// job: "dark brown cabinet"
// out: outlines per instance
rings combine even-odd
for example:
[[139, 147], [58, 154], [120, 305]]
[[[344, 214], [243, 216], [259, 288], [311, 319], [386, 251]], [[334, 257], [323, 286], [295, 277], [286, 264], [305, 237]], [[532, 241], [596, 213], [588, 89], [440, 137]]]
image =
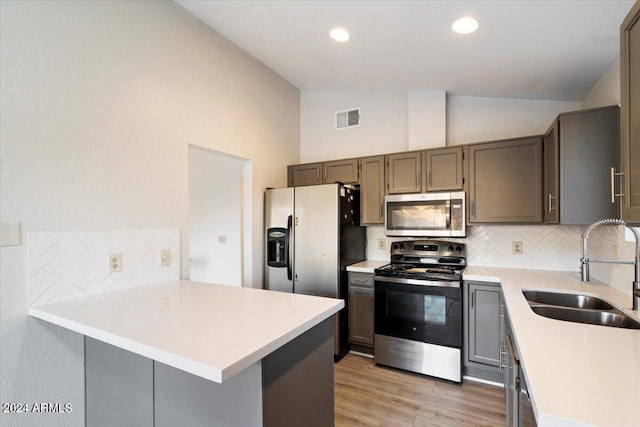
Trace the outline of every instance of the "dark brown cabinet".
[[621, 25], [621, 148], [620, 152], [621, 164], [621, 216], [629, 224], [640, 225], [640, 79], [637, 78], [640, 74], [640, 2], [637, 1]]
[[375, 156], [360, 159], [361, 174], [360, 187], [361, 191], [360, 195], [361, 207], [361, 224], [380, 224], [384, 223], [384, 214], [385, 176], [385, 160], [384, 156]]
[[386, 156], [386, 164], [387, 194], [421, 193], [422, 189], [421, 175], [422, 171], [422, 152], [409, 152], [405, 153], [392, 154]]
[[560, 114], [544, 137], [544, 217], [545, 223], [578, 224], [589, 224], [604, 218], [616, 218], [618, 210], [611, 189], [612, 180], [611, 171], [618, 163], [617, 155], [619, 144], [619, 108], [614, 106]]
[[349, 302], [349, 341], [352, 343], [372, 347], [374, 343], [374, 287], [373, 274], [365, 273], [349, 272]]
[[542, 223], [542, 137], [526, 137], [517, 139], [469, 145], [469, 223]]
[[426, 192], [435, 191], [442, 191], [459, 190], [463, 189], [463, 151], [462, 147], [454, 147], [450, 148], [427, 150], [424, 154], [424, 164], [423, 168], [424, 174], [423, 188]]
[[327, 184], [338, 182], [345, 184], [355, 184], [359, 182], [358, 159], [347, 159], [327, 162], [293, 165], [288, 167], [288, 187]]

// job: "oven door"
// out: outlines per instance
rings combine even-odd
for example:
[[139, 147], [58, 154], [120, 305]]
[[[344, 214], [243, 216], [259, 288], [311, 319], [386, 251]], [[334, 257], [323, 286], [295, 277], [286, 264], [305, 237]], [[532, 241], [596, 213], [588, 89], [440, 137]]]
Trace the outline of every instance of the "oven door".
[[440, 282], [424, 280], [403, 279], [374, 276], [375, 290], [375, 319], [374, 324], [375, 334], [449, 347], [462, 348], [463, 331], [462, 326], [463, 317], [462, 310], [462, 290], [459, 282]]

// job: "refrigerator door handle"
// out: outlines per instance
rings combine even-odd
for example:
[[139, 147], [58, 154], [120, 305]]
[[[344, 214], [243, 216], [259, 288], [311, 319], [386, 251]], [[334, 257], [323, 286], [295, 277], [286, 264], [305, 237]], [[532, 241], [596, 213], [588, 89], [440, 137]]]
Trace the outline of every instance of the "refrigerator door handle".
[[292, 266], [290, 253], [291, 251], [291, 243], [292, 221], [292, 215], [289, 215], [287, 222], [287, 234], [285, 242], [285, 260], [287, 271], [287, 276], [288, 280], [292, 280]]

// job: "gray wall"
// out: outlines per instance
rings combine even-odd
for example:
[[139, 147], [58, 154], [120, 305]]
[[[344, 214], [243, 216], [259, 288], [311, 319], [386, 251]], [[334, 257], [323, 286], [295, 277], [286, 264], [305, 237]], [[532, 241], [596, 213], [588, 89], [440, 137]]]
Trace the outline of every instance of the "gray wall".
[[83, 337], [27, 317], [27, 261], [26, 232], [33, 230], [108, 230], [163, 228], [182, 229], [182, 278], [188, 275], [188, 143], [249, 159], [252, 170], [251, 246], [245, 248], [248, 285], [262, 286], [262, 189], [286, 185], [285, 166], [299, 160], [299, 90], [172, 2], [37, 2], [1, 1], [0, 6], [0, 111], [0, 199], [1, 222], [21, 222], [23, 245], [0, 248], [0, 330], [0, 401], [5, 402], [72, 403], [73, 411], [67, 414], [1, 414], [1, 426], [82, 426], [84, 421]]

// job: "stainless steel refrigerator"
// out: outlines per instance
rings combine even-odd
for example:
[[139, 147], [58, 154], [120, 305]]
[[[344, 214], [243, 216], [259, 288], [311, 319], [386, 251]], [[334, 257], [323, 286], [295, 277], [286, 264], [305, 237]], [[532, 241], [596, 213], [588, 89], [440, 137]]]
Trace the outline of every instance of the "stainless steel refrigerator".
[[348, 352], [348, 279], [346, 266], [366, 259], [366, 229], [360, 226], [360, 205], [359, 190], [340, 184], [319, 185], [265, 190], [265, 288], [271, 290], [345, 299], [345, 309], [341, 310], [334, 323], [334, 354], [337, 361]]

